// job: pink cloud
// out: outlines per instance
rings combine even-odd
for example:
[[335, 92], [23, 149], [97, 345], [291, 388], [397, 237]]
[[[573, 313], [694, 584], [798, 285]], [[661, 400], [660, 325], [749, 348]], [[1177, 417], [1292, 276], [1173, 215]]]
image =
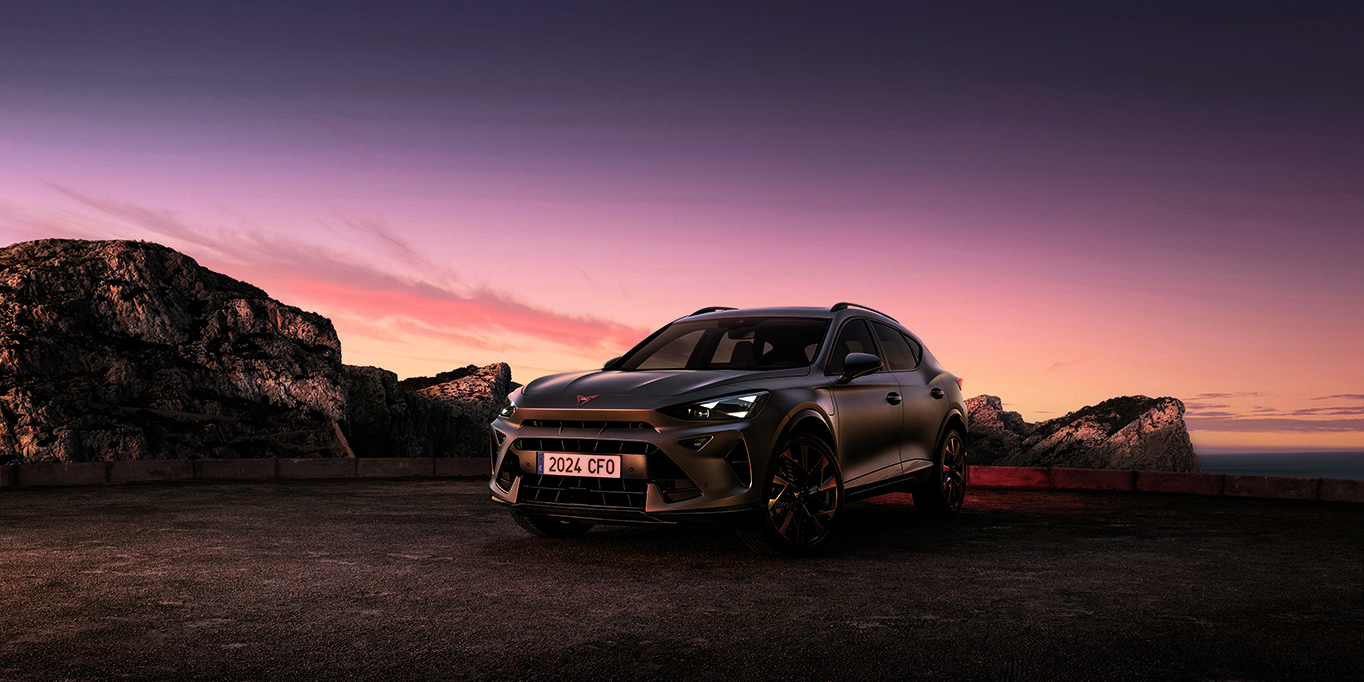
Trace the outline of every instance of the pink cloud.
[[374, 289], [342, 282], [315, 280], [294, 280], [290, 285], [294, 292], [325, 309], [372, 320], [399, 318], [402, 331], [412, 334], [447, 338], [461, 343], [494, 350], [504, 350], [512, 346], [507, 336], [526, 336], [576, 350], [578, 354], [594, 357], [606, 351], [617, 351], [631, 346], [648, 332], [608, 321], [549, 312], [520, 303], [495, 292], [482, 291], [466, 298], [426, 284], [399, 288]]
[[[517, 339], [532, 339], [535, 346], [557, 347], [561, 352], [595, 358], [604, 353], [617, 353], [643, 338], [648, 331], [606, 320], [551, 311], [521, 302], [508, 294], [485, 287], [466, 285], [459, 274], [436, 266], [379, 220], [340, 220], [347, 237], [336, 242], [349, 245], [359, 253], [253, 230], [211, 229], [189, 222], [174, 212], [90, 197], [64, 187], [55, 188], [95, 215], [50, 211], [42, 214], [5, 207], [2, 215], [26, 236], [71, 236], [83, 238], [147, 238], [183, 251], [210, 268], [245, 280], [275, 295], [296, 299], [283, 302], [315, 308], [324, 315], [384, 323], [355, 325], [379, 338], [424, 336], [489, 350], [516, 349]], [[385, 263], [403, 273], [402, 277], [382, 268]]]

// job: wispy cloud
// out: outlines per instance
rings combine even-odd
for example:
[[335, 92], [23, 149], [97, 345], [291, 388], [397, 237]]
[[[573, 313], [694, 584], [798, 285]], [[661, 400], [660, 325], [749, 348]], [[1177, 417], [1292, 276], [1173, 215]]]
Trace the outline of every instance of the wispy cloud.
[[1335, 395], [1323, 396], [1311, 398], [1311, 400], [1317, 401], [1326, 400], [1345, 400], [1364, 401], [1364, 394], [1337, 394]]
[[[1287, 408], [1259, 405], [1243, 408], [1236, 404], [1237, 400], [1266, 396], [1262, 393], [1243, 392], [1239, 393], [1204, 393], [1184, 402], [1187, 409], [1185, 419], [1190, 429], [1197, 430], [1249, 433], [1260, 432], [1323, 433], [1349, 432], [1364, 429], [1364, 405], [1352, 404], [1340, 404], [1301, 408]], [[1312, 400], [1332, 400], [1348, 402], [1359, 396], [1351, 394], [1318, 397]]]
[[1185, 420], [1190, 429], [1212, 431], [1237, 432], [1294, 432], [1305, 433], [1316, 432], [1327, 433], [1364, 431], [1364, 419], [1297, 419], [1291, 418], [1245, 417], [1237, 415], [1188, 415]]
[[1206, 403], [1194, 400], [1183, 401], [1186, 408], [1189, 412], [1201, 412], [1205, 410], [1225, 409], [1229, 409], [1230, 405], [1223, 403]]
[[[488, 287], [470, 284], [458, 273], [436, 266], [379, 219], [339, 220], [340, 228], [352, 237], [345, 241], [384, 255], [385, 259], [251, 229], [229, 229], [200, 225], [169, 211], [91, 197], [65, 187], [53, 186], [85, 211], [31, 212], [0, 206], [5, 222], [16, 224], [19, 232], [40, 236], [65, 235], [86, 238], [146, 238], [182, 250], [211, 268], [225, 270], [263, 288], [284, 287], [329, 317], [356, 321], [355, 327], [389, 341], [397, 333], [492, 350], [505, 350], [524, 344], [553, 347], [560, 352], [594, 358], [629, 347], [648, 331], [593, 317], [570, 315], [540, 308]], [[405, 270], [401, 276], [374, 263], [382, 260]]]
[[1049, 372], [1065, 367], [1082, 363], [1088, 360], [1084, 358], [1079, 359], [1075, 359], [1057, 362], [1052, 364], [1045, 369]]
[[1327, 416], [1343, 416], [1360, 415], [1364, 416], [1364, 406], [1334, 406], [1336, 407], [1308, 408], [1293, 410], [1288, 414], [1300, 416], [1316, 415]]

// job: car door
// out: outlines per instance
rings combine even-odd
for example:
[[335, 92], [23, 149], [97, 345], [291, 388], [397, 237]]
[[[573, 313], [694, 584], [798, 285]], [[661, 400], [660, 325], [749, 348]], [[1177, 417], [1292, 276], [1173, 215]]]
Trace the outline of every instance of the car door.
[[883, 359], [888, 371], [898, 382], [902, 399], [902, 418], [900, 452], [904, 472], [908, 473], [929, 465], [934, 455], [938, 429], [944, 415], [945, 401], [933, 395], [931, 387], [921, 371], [921, 352], [915, 352], [915, 344], [898, 330], [888, 325], [873, 321], [871, 323], [883, 352]]
[[852, 351], [880, 355], [866, 321], [853, 318], [839, 331], [825, 374], [830, 376], [830, 389], [835, 405], [839, 458], [845, 485], [850, 489], [900, 475], [900, 443], [902, 439], [902, 411], [900, 405], [900, 384], [892, 374], [882, 371], [857, 378], [846, 384], [836, 383], [836, 377], [842, 373], [844, 357]]

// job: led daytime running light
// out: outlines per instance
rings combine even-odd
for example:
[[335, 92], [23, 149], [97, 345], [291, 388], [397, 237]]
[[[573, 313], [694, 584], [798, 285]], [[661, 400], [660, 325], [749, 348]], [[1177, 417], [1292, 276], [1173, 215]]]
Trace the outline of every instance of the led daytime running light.
[[729, 396], [662, 409], [664, 413], [679, 419], [690, 420], [728, 420], [753, 418], [760, 411], [768, 395], [767, 391]]

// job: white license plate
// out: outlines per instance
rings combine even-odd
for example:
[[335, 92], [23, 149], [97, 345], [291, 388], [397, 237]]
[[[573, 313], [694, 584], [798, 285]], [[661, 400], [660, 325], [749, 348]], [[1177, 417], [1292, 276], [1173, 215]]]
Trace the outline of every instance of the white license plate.
[[537, 473], [542, 474], [605, 478], [621, 478], [621, 458], [617, 455], [597, 455], [539, 452], [537, 456]]

